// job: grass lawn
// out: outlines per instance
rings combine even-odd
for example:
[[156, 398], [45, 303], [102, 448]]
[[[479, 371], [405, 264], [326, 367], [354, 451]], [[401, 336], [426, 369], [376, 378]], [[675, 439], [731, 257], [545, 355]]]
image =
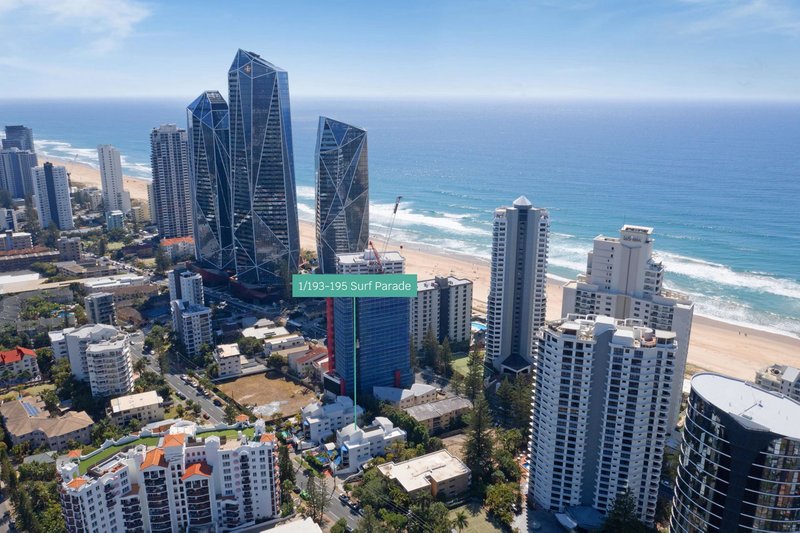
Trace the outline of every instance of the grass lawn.
[[[46, 390], [54, 389], [56, 387], [52, 384], [42, 384], [29, 387], [22, 390], [22, 396], [35, 396], [40, 394]], [[0, 401], [8, 401], [13, 400], [17, 398], [17, 392], [12, 390], [5, 394], [0, 397]]]
[[467, 354], [463, 356], [452, 360], [452, 366], [454, 371], [457, 372], [463, 376], [467, 375], [468, 364], [469, 358]]
[[[86, 473], [88, 469], [121, 451], [132, 448], [140, 444], [148, 446], [156, 446], [160, 437], [145, 437], [124, 445], [114, 446], [108, 448], [79, 464], [79, 470], [80, 474]], [[238, 434], [238, 430], [234, 429], [228, 429], [230, 430], [200, 432], [196, 433], [198, 437], [206, 438], [210, 436], [216, 436], [230, 438], [235, 438]], [[243, 433], [249, 437], [253, 436], [255, 430], [251, 427], [244, 430]]]
[[155, 258], [142, 258], [144, 259], [140, 259], [141, 263], [148, 267], [155, 267], [156, 262]]
[[107, 243], [107, 250], [110, 251], [115, 251], [120, 249], [124, 247], [124, 243], [122, 242], [116, 241], [112, 241]]
[[478, 503], [470, 503], [451, 510], [450, 515], [451, 520], [455, 517], [457, 512], [461, 510], [465, 511], [468, 517], [468, 526], [462, 531], [473, 533], [495, 533], [503, 530], [496, 526], [487, 518], [486, 513]]

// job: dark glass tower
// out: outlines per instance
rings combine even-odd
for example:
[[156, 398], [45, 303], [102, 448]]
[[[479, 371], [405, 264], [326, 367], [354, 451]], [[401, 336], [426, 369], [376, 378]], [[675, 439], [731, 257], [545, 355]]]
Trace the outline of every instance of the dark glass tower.
[[296, 199], [288, 84], [288, 73], [254, 54], [239, 49], [229, 71], [230, 129], [230, 171], [233, 199], [233, 231], [237, 276], [239, 281], [247, 285], [266, 288], [271, 292], [281, 292], [291, 273], [297, 272], [299, 253], [299, 234]]
[[191, 196], [193, 200], [194, 234], [196, 258], [202, 265], [222, 270], [235, 268], [232, 223], [232, 198], [229, 175], [229, 118], [228, 105], [218, 91], [206, 91], [188, 106], [187, 119], [189, 150]]
[[316, 240], [320, 271], [326, 274], [336, 273], [336, 254], [363, 252], [367, 248], [369, 233], [368, 168], [367, 131], [326, 117], [319, 117], [316, 151]]
[[16, 148], [20, 150], [27, 150], [31, 152], [35, 152], [32, 129], [21, 125], [12, 125], [10, 126], [5, 126], [5, 138], [2, 143], [2, 147], [5, 149]]
[[30, 195], [34, 194], [32, 179], [32, 168], [38, 166], [37, 157], [34, 152], [27, 150], [22, 150], [15, 147], [1, 150], [0, 151], [0, 189], [8, 190], [12, 197], [17, 198], [25, 198]]
[[675, 533], [798, 531], [800, 515], [800, 403], [780, 394], [766, 391], [755, 385], [717, 374], [701, 373], [692, 378], [669, 530]]

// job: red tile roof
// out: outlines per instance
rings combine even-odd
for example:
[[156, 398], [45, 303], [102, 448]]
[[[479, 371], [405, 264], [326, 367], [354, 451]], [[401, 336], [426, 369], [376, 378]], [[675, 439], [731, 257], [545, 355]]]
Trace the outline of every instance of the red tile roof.
[[69, 488], [77, 490], [78, 489], [89, 481], [81, 477], [74, 479], [67, 484]]
[[264, 433], [266, 434], [262, 434], [260, 438], [260, 442], [264, 443], [265, 442], [272, 442], [276, 440], [275, 434], [271, 433]]
[[201, 475], [206, 477], [210, 477], [212, 473], [212, 467], [205, 462], [200, 462], [189, 465], [186, 469], [182, 477], [182, 480], [185, 480], [190, 477], [196, 475]]
[[167, 468], [168, 464], [164, 458], [164, 451], [159, 448], [155, 448], [147, 453], [144, 461], [141, 468], [144, 470], [145, 469], [156, 466], [163, 468]]
[[6, 351], [0, 352], [0, 364], [9, 364], [17, 362], [21, 360], [25, 357], [36, 357], [35, 351], [27, 348], [17, 346], [15, 349]]
[[68, 457], [71, 458], [78, 458], [82, 455], [82, 451], [79, 449], [73, 449], [75, 450], [70, 450], [68, 453]]
[[235, 419], [238, 422], [245, 422], [249, 421], [249, 416], [245, 414], [239, 414], [241, 415], [237, 415]]
[[314, 361], [322, 358], [327, 356], [328, 352], [326, 348], [317, 347], [313, 347], [308, 349], [305, 354], [297, 359], [297, 364], [304, 364], [310, 361]]
[[187, 237], [178, 237], [165, 239], [160, 242], [160, 246], [164, 247], [165, 246], [170, 246], [175, 244], [184, 243], [194, 243], [194, 239], [191, 237], [185, 236]]
[[170, 434], [163, 437], [163, 441], [162, 446], [165, 447], [182, 446], [185, 442], [185, 434]]

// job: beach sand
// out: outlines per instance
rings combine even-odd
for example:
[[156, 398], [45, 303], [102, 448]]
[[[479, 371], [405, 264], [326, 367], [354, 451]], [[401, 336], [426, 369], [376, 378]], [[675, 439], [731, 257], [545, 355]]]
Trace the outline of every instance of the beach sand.
[[[688, 355], [688, 371], [708, 370], [744, 379], [753, 379], [757, 369], [776, 363], [800, 367], [800, 338], [772, 333], [736, 325], [706, 317], [695, 316]], [[437, 275], [450, 275], [473, 280], [474, 311], [484, 312], [489, 286], [489, 266], [486, 261], [464, 255], [438, 253], [433, 247], [403, 246], [402, 253], [406, 260], [406, 273], [418, 274], [419, 279], [429, 279]], [[50, 158], [53, 163], [65, 165], [70, 173], [73, 186], [100, 186], [100, 176], [98, 170], [87, 165]], [[561, 311], [561, 282], [552, 280], [548, 283], [547, 319], [558, 319]], [[130, 193], [132, 198], [147, 203], [147, 180], [126, 176], [123, 185]], [[301, 247], [305, 249], [315, 249], [315, 231], [312, 223], [300, 222]], [[403, 243], [390, 242], [388, 249], [398, 251]], [[376, 245], [379, 250], [383, 250], [383, 239], [378, 239]]]

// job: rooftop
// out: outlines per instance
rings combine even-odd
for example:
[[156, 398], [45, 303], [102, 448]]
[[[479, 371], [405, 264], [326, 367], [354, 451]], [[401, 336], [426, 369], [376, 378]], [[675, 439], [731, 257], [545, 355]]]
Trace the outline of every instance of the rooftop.
[[210, 477], [212, 473], [212, 467], [204, 461], [200, 461], [202, 462], [192, 464], [186, 467], [185, 471], [182, 477], [182, 480], [185, 480], [192, 476], [199, 475], [206, 477]]
[[411, 397], [421, 396], [428, 393], [436, 390], [436, 388], [430, 385], [418, 383], [413, 383], [408, 389], [404, 389], [395, 387], [385, 387], [377, 386], [373, 387], [373, 393], [378, 399], [396, 403]]
[[[337, 255], [337, 262], [340, 264], [355, 264], [366, 263], [375, 261], [375, 253], [371, 250], [365, 250], [364, 252], [356, 253], [350, 253]], [[388, 251], [380, 254], [380, 259], [382, 263], [397, 262], [404, 262], [405, 260], [399, 252], [395, 251]]]
[[220, 358], [237, 357], [241, 355], [237, 343], [231, 344], [221, 344], [217, 346], [217, 354]]
[[429, 478], [439, 482], [470, 473], [469, 468], [447, 450], [438, 451], [398, 463], [391, 462], [378, 466], [378, 470], [384, 475], [392, 479], [396, 479], [407, 492], [412, 492], [430, 486]]
[[110, 400], [110, 404], [112, 413], [117, 413], [143, 407], [153, 405], [157, 405], [162, 402], [162, 400], [155, 391], [150, 391], [121, 397]]
[[753, 384], [730, 377], [709, 373], [701, 373], [694, 376], [691, 381], [692, 390], [719, 409], [731, 415], [743, 426], [754, 431], [767, 431], [787, 437], [800, 440], [800, 403], [780, 394], [767, 391]]
[[25, 357], [36, 357], [35, 351], [27, 348], [17, 346], [15, 349], [0, 352], [0, 365], [11, 364], [20, 361]]
[[408, 414], [417, 420], [420, 421], [433, 419], [459, 410], [472, 408], [472, 403], [467, 399], [459, 397], [454, 397], [428, 403], [412, 406], [405, 409]]
[[160, 242], [160, 246], [164, 247], [184, 243], [189, 244], [193, 244], [195, 240], [191, 237], [187, 236], [185, 237], [177, 237], [165, 239]]
[[58, 417], [50, 417], [44, 406], [43, 402], [28, 397], [22, 400], [16, 400], [5, 402], [0, 408], [0, 413], [5, 420], [5, 425], [8, 432], [17, 436], [27, 435], [35, 431], [40, 431], [45, 434], [47, 438], [52, 438], [66, 435], [93, 425], [93, 421], [85, 411], [78, 412], [70, 411]]
[[422, 280], [417, 282], [417, 291], [430, 290], [439, 288], [443, 288], [443, 283], [447, 286], [456, 286], [469, 285], [473, 283], [471, 280], [458, 278], [453, 276], [449, 276], [445, 277], [438, 277], [434, 279]]

